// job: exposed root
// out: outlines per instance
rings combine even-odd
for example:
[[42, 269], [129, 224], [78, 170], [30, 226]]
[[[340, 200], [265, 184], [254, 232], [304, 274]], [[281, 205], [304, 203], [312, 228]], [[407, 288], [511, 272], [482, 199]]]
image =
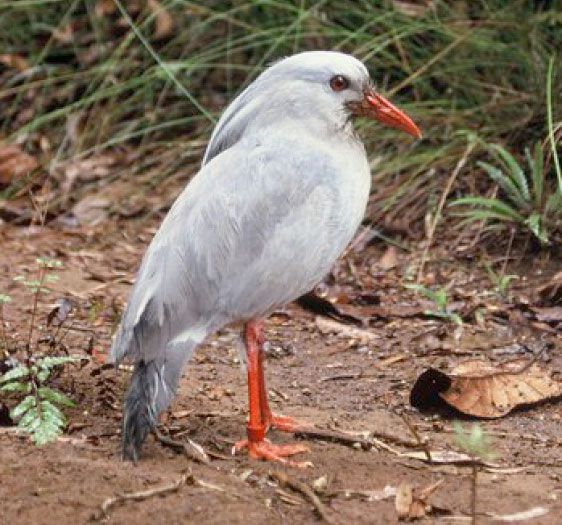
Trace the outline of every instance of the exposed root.
[[337, 525], [337, 523], [326, 506], [322, 502], [310, 487], [305, 483], [290, 477], [284, 472], [275, 471], [270, 474], [270, 476], [279, 482], [281, 486], [287, 486], [303, 495], [314, 507], [318, 514], [324, 521], [330, 525]]
[[190, 471], [181, 476], [178, 480], [173, 483], [147, 490], [129, 493], [119, 494], [104, 500], [100, 507], [100, 511], [92, 516], [90, 521], [97, 521], [109, 518], [109, 513], [111, 509], [117, 505], [131, 500], [134, 501], [142, 501], [153, 497], [175, 492], [182, 486], [186, 484], [195, 484], [195, 479]]

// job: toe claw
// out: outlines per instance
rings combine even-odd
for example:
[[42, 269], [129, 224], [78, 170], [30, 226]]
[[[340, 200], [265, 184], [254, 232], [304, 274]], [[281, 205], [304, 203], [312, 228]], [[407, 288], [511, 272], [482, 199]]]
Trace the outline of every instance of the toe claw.
[[287, 416], [272, 416], [270, 424], [271, 428], [281, 431], [290, 433], [294, 433], [304, 429], [311, 428], [311, 425], [304, 423], [298, 421], [291, 417]]
[[287, 459], [287, 456], [310, 451], [308, 447], [302, 444], [295, 444], [275, 445], [266, 440], [258, 441], [241, 440], [233, 446], [232, 453], [235, 454], [244, 448], [248, 449], [248, 454], [251, 458], [260, 459], [267, 461], [275, 461], [290, 466], [301, 468], [313, 466], [310, 461], [300, 462]]

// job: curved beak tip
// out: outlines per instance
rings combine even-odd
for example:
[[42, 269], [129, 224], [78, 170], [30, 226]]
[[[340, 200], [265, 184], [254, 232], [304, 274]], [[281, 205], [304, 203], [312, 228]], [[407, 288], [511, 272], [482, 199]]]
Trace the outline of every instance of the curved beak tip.
[[398, 129], [403, 131], [418, 139], [422, 139], [422, 132], [409, 116], [382, 96], [375, 92], [367, 92], [364, 99], [366, 110], [366, 115], [390, 127]]

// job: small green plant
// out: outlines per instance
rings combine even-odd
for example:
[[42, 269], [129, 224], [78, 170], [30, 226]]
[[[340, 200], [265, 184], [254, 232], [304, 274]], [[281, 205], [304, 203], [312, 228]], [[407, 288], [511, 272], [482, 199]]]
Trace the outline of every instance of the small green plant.
[[485, 263], [485, 268], [489, 278], [491, 282], [494, 287], [495, 292], [504, 298], [507, 298], [508, 293], [507, 293], [512, 281], [519, 279], [519, 276], [514, 274], [505, 274], [502, 272], [495, 272], [491, 265], [489, 263]]
[[549, 245], [552, 234], [562, 229], [562, 191], [559, 187], [549, 192], [547, 181], [547, 173], [544, 167], [544, 153], [541, 144], [537, 141], [532, 156], [528, 149], [524, 150], [528, 168], [527, 174], [511, 153], [497, 144], [484, 145], [498, 165], [482, 162], [477, 163], [485, 172], [491, 180], [497, 184], [502, 191], [501, 196], [491, 197], [468, 196], [454, 200], [449, 206], [467, 206], [458, 215], [465, 217], [465, 222], [472, 222], [480, 220], [491, 220], [491, 228], [505, 228], [511, 225], [529, 232], [543, 245]]
[[[62, 432], [66, 424], [66, 419], [60, 407], [73, 406], [73, 402], [65, 395], [49, 385], [56, 369], [76, 359], [70, 356], [45, 355], [40, 351], [39, 342], [34, 341], [34, 332], [37, 318], [40, 295], [51, 292], [46, 284], [55, 282], [59, 277], [50, 271], [60, 268], [62, 264], [55, 259], [37, 258], [38, 274], [37, 279], [28, 279], [23, 276], [17, 276], [14, 280], [21, 283], [32, 293], [33, 305], [30, 317], [30, 324], [23, 350], [23, 360], [0, 377], [0, 392], [18, 394], [23, 398], [10, 410], [10, 417], [16, 421], [19, 429], [29, 434], [35, 444], [42, 445], [56, 439]], [[3, 316], [3, 305], [10, 301], [10, 297], [2, 294], [0, 298], [0, 323], [2, 327], [2, 346], [7, 349]], [[56, 348], [56, 344], [49, 347]]]
[[73, 402], [65, 395], [47, 385], [52, 372], [55, 367], [74, 361], [74, 357], [66, 356], [55, 357], [45, 356], [38, 358], [31, 366], [21, 364], [5, 373], [0, 379], [0, 392], [15, 392], [25, 394], [24, 399], [10, 411], [10, 417], [18, 422], [18, 428], [31, 435], [33, 442], [38, 445], [42, 445], [54, 440], [61, 434], [66, 424], [66, 418], [58, 406], [73, 406]]
[[492, 448], [490, 441], [488, 437], [479, 424], [475, 423], [469, 431], [465, 429], [461, 423], [455, 421], [453, 428], [455, 435], [455, 442], [463, 451], [472, 457], [471, 470], [471, 508], [472, 524], [476, 525], [477, 507], [477, 477], [481, 461], [489, 461], [495, 458], [496, 454]]
[[424, 285], [418, 284], [408, 284], [404, 287], [421, 294], [434, 303], [436, 308], [433, 310], [428, 310], [424, 311], [424, 315], [443, 319], [454, 323], [461, 326], [463, 323], [462, 318], [457, 314], [449, 310], [448, 305], [448, 296], [445, 288], [440, 288], [436, 290], [432, 290]]

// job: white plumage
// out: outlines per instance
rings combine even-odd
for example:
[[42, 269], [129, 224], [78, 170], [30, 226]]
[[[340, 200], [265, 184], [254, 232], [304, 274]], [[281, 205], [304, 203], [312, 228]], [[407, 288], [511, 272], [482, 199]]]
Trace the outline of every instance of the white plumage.
[[[127, 356], [135, 361], [135, 370], [125, 405], [123, 436], [125, 457], [136, 458], [143, 439], [172, 398], [184, 363], [204, 338], [226, 324], [258, 318], [308, 292], [327, 273], [360, 224], [368, 198], [371, 177], [364, 148], [352, 129], [351, 108], [359, 105], [371, 88], [368, 72], [362, 63], [343, 53], [317, 51], [303, 53], [281, 60], [265, 71], [227, 108], [213, 133], [200, 170], [177, 199], [146, 252], [110, 353], [115, 362]], [[336, 92], [329, 83], [334, 76], [344, 76], [349, 86]]]

